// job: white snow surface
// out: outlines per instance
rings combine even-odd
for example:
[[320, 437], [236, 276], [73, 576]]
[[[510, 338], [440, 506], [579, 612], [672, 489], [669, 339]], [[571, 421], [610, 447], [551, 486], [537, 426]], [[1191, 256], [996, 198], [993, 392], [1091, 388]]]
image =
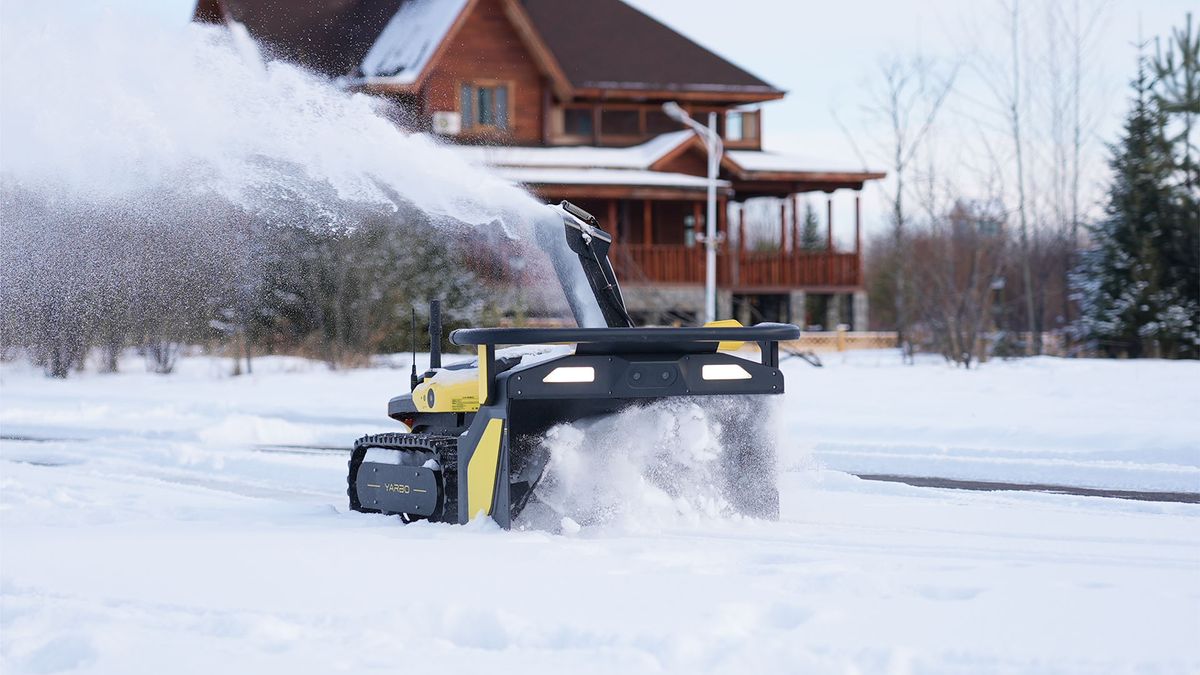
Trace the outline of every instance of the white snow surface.
[[863, 474], [891, 474], [1134, 490], [1200, 492], [1200, 362], [1186, 362], [1037, 358], [991, 363], [974, 372], [949, 367], [936, 357], [919, 357], [919, 365], [907, 368], [892, 351], [823, 355], [828, 367], [817, 369], [789, 362], [784, 423], [797, 448], [790, 461]]
[[[696, 134], [689, 129], [662, 134], [638, 145], [621, 148], [582, 146], [538, 147], [462, 146], [454, 148], [456, 152], [473, 163], [494, 168], [496, 174], [515, 181], [530, 184], [571, 184], [576, 183], [646, 185], [668, 185], [684, 187], [706, 186], [706, 178], [652, 170], [652, 165], [693, 138]], [[829, 173], [865, 171], [862, 167], [843, 162], [758, 150], [729, 150], [725, 156], [743, 170], [754, 172], [774, 172]]]
[[[542, 168], [498, 167], [493, 171], [497, 175], [519, 184], [530, 185], [617, 185], [642, 186], [661, 186], [685, 188], [706, 189], [708, 185], [708, 178], [678, 173], [644, 170], [592, 168]], [[732, 184], [725, 180], [717, 180], [717, 186], [727, 188]]]
[[808, 173], [871, 172], [860, 164], [851, 162], [818, 158], [768, 151], [746, 150], [731, 150], [727, 152], [728, 158], [743, 169], [753, 172], [793, 172]]
[[627, 147], [566, 146], [556, 147], [529, 147], [479, 146], [465, 145], [455, 148], [456, 152], [475, 163], [493, 166], [560, 168], [648, 169], [652, 164], [691, 139], [696, 134], [689, 130], [682, 130], [659, 135], [639, 145]]
[[399, 9], [386, 26], [361, 62], [360, 69], [363, 76], [369, 79], [381, 79], [400, 84], [410, 84], [416, 81], [427, 66], [431, 58], [466, 5], [468, 0], [407, 0]]
[[[781, 520], [767, 523], [730, 515], [704, 493], [702, 471], [683, 499], [667, 499], [643, 460], [665, 450], [694, 470], [713, 456], [715, 419], [686, 401], [556, 431], [553, 490], [544, 495], [564, 510], [556, 528], [501, 531], [487, 520], [461, 526], [399, 523], [396, 519], [347, 512], [344, 493], [345, 454], [301, 446], [346, 446], [356, 435], [400, 428], [385, 417], [386, 399], [407, 389], [408, 358], [400, 354], [370, 369], [335, 372], [301, 358], [257, 358], [252, 376], [230, 377], [228, 360], [189, 356], [170, 377], [142, 373], [137, 359], [127, 359], [120, 375], [79, 374], [53, 381], [18, 360], [0, 367], [0, 673], [420, 672], [637, 673], [823, 673], [1198, 672], [1200, 664], [1200, 506], [1033, 493], [952, 491], [859, 480], [846, 470], [1146, 489], [1200, 490], [1199, 366], [1195, 363], [1029, 359], [962, 371], [928, 359], [906, 367], [890, 352], [825, 355], [825, 369], [785, 360], [788, 392], [779, 400]], [[624, 510], [592, 524], [577, 515], [600, 504]]]

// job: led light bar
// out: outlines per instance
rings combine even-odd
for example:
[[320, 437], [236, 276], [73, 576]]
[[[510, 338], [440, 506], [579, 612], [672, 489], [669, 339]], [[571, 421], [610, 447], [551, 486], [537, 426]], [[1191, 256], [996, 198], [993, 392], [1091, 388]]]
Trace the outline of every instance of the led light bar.
[[582, 366], [578, 367], [558, 367], [545, 376], [542, 382], [549, 383], [587, 383], [594, 382], [595, 378], [595, 369], [590, 366]]
[[705, 380], [728, 380], [751, 379], [752, 375], [738, 364], [711, 364], [702, 366], [702, 378]]

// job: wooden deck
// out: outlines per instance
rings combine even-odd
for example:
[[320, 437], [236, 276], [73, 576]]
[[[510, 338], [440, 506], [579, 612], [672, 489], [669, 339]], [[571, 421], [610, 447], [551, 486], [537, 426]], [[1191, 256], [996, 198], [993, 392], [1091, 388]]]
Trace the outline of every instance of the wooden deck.
[[[742, 251], [718, 252], [718, 286], [740, 289], [860, 288], [863, 284], [860, 254], [825, 251]], [[705, 279], [704, 248], [700, 245], [692, 247], [676, 245], [633, 245], [619, 244], [615, 249], [614, 264], [619, 278], [625, 283], [676, 284], [680, 285], [703, 284]]]

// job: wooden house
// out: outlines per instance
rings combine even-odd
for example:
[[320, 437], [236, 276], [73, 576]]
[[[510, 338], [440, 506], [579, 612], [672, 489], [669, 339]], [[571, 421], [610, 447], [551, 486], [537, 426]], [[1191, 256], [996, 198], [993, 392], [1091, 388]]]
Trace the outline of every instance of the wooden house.
[[[705, 230], [706, 152], [699, 138], [663, 113], [662, 103], [673, 100], [702, 122], [713, 112], [726, 149], [720, 170], [718, 219], [722, 242], [718, 257], [719, 314], [748, 321], [779, 320], [866, 328], [866, 300], [862, 270], [860, 191], [866, 181], [881, 179], [884, 174], [764, 151], [761, 104], [783, 98], [786, 93], [619, 0], [198, 0], [195, 20], [240, 24], [272, 53], [333, 77], [345, 87], [386, 97], [396, 105], [404, 124], [462, 143], [462, 152], [552, 202], [567, 198], [596, 215], [615, 238], [614, 259], [631, 311], [650, 320], [694, 320], [703, 314], [704, 248], [696, 236]], [[798, 194], [825, 195], [825, 248], [800, 247]], [[833, 230], [833, 199], [854, 200], [853, 236]], [[827, 316], [805, 316], [806, 295], [833, 299]]]

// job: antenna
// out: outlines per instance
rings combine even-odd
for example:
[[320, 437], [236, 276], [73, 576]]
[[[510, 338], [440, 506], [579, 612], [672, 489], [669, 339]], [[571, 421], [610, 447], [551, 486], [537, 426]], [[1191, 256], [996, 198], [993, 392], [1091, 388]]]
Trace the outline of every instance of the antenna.
[[418, 383], [418, 379], [416, 363], [417, 337], [417, 320], [415, 306], [411, 310], [411, 340], [412, 354], [410, 384], [410, 391], [414, 390]]

